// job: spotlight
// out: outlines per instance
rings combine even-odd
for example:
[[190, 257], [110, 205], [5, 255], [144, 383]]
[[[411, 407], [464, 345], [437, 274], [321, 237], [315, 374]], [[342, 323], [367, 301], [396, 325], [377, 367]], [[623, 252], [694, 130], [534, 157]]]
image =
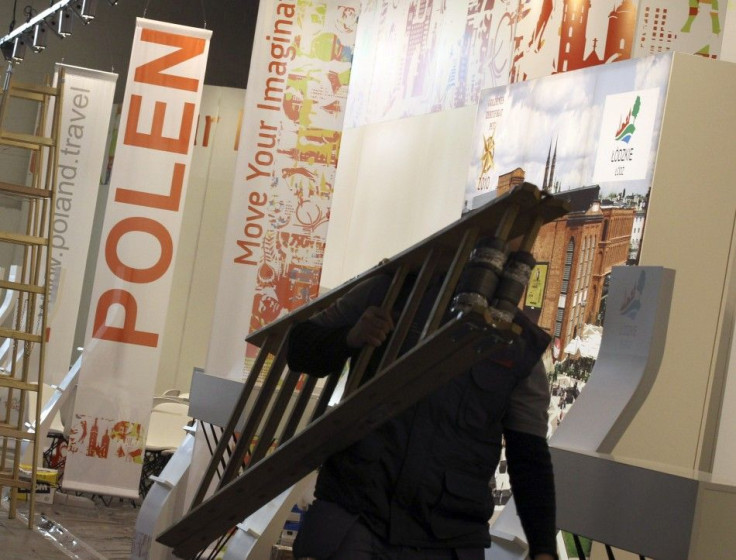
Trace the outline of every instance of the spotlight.
[[47, 38], [45, 26], [41, 21], [34, 26], [32, 33], [32, 38], [31, 47], [34, 53], [38, 53], [42, 51], [46, 48], [47, 44]]
[[116, 6], [118, 4], [118, 0], [108, 0], [109, 4], [112, 6]]
[[24, 35], [18, 35], [14, 40], [10, 60], [17, 63], [22, 62], [25, 56], [26, 44]]
[[14, 42], [7, 41], [0, 44], [0, 50], [2, 53], [3, 57], [6, 61], [10, 61], [14, 47]]
[[71, 10], [67, 6], [50, 15], [46, 20], [46, 22], [51, 29], [61, 38], [67, 38], [72, 32], [72, 26], [73, 22]]
[[58, 25], [57, 30], [59, 35], [63, 37], [67, 37], [71, 34], [72, 30], [73, 23], [71, 10], [67, 6], [58, 12]]
[[72, 4], [74, 11], [86, 25], [95, 18], [97, 0], [74, 0]]

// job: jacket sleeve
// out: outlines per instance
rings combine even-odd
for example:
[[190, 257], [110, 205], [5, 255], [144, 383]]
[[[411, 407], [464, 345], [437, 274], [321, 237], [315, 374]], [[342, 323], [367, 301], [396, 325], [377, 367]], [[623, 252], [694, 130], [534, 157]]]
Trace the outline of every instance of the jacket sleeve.
[[530, 546], [530, 556], [541, 553], [548, 553], [556, 557], [556, 506], [553, 469], [547, 441], [544, 437], [507, 429], [505, 433], [506, 443], [506, 454], [512, 490], [521, 523]]
[[292, 370], [321, 377], [340, 372], [351, 355], [351, 351], [346, 342], [346, 336], [351, 326], [331, 327], [323, 326], [313, 321], [307, 321], [296, 324], [289, 333], [287, 352], [287, 363]]

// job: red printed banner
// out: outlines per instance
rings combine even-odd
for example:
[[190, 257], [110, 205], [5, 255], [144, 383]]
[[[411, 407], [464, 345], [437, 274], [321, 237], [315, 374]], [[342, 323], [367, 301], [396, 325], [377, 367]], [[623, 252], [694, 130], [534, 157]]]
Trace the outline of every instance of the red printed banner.
[[359, 0], [348, 0], [338, 3], [299, 1], [291, 3], [263, 0], [260, 5], [244, 111], [244, 119], [219, 284], [215, 316], [206, 366], [207, 374], [241, 380], [246, 369], [244, 337], [307, 302], [317, 296], [337, 163], [360, 4]]
[[67, 489], [137, 498], [147, 429], [161, 354], [161, 335], [164, 328], [194, 142], [195, 121], [199, 110], [211, 31], [138, 18], [136, 26], [121, 117], [120, 134], [116, 149], [93, 289], [63, 486]]

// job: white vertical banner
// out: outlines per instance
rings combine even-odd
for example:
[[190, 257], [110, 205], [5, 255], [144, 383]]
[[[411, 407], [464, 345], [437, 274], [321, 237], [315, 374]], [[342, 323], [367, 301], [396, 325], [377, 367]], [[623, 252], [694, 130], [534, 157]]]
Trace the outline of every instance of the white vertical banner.
[[138, 18], [136, 24], [115, 155], [94, 282], [63, 485], [68, 489], [137, 498], [153, 395], [161, 354], [161, 342], [171, 290], [174, 258], [177, 250], [211, 31]]
[[244, 111], [244, 117], [212, 330], [206, 368], [208, 374], [240, 380], [247, 369], [245, 336], [308, 302], [317, 295], [339, 149], [360, 4], [359, 0], [346, 0], [340, 3], [301, 0], [288, 4], [270, 0], [260, 2]]
[[105, 155], [105, 148], [118, 74], [71, 66], [56, 64], [56, 80], [60, 69], [64, 70], [63, 98], [60, 129], [56, 203], [52, 233], [53, 248], [51, 258], [49, 285], [49, 300], [44, 367], [44, 382], [58, 385], [68, 372], [73, 356], [74, 336], [80, 305], [95, 210]]

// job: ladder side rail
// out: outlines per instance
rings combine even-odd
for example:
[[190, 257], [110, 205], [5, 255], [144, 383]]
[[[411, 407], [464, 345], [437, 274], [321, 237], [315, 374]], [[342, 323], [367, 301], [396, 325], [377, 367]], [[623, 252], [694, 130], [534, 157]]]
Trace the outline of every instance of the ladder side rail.
[[[63, 100], [64, 69], [58, 75], [58, 83], [54, 86], [47, 84], [48, 90], [40, 92], [43, 98], [37, 132], [39, 146], [46, 146], [46, 162], [41, 161], [43, 149], [38, 153], [39, 159], [36, 163], [36, 169], [33, 175], [35, 188], [48, 190], [51, 195], [47, 198], [38, 198], [31, 201], [31, 205], [35, 207], [39, 214], [37, 218], [37, 234], [47, 239], [45, 245], [32, 247], [36, 254], [32, 283], [43, 287], [43, 294], [29, 293], [32, 303], [29, 309], [29, 315], [35, 315], [39, 297], [43, 300], [40, 309], [40, 323], [36, 327], [41, 337], [38, 347], [38, 359], [36, 379], [38, 386], [37, 390], [34, 426], [40, 426], [42, 404], [40, 396], [43, 385], [46, 350], [46, 331], [48, 324], [48, 309], [51, 290], [50, 286], [52, 251], [52, 229], [55, 214], [59, 149], [59, 131], [61, 124], [61, 111]], [[31, 489], [28, 508], [29, 526], [34, 522], [36, 501], [35, 492], [41, 443], [37, 436], [32, 439], [31, 464]], [[50, 118], [50, 136], [45, 144], [43, 135], [46, 129]], [[30, 362], [32, 345], [23, 357]]]
[[[283, 431], [279, 437], [279, 441], [284, 443], [293, 437], [299, 427], [307, 412], [307, 408], [318, 379], [317, 377], [302, 374], [303, 385], [300, 391], [296, 402], [287, 421]], [[334, 376], [339, 377], [339, 374], [333, 374]]]
[[310, 419], [310, 424], [322, 416], [327, 411], [331, 399], [339, 382], [342, 372], [335, 372], [327, 377], [325, 384], [320, 394], [320, 396]]
[[[50, 194], [48, 198], [35, 199], [41, 211], [39, 233], [46, 236], [45, 250], [37, 249], [38, 256], [36, 284], [43, 283], [42, 304], [39, 329], [41, 338], [38, 348], [38, 368], [37, 375], [38, 391], [37, 395], [34, 426], [40, 427], [43, 403], [40, 397], [44, 381], [46, 345], [46, 332], [48, 325], [48, 310], [50, 302], [51, 288], [50, 284], [53, 243], [52, 232], [55, 215], [58, 173], [59, 147], [59, 132], [61, 124], [61, 112], [63, 101], [63, 85], [65, 81], [65, 73], [63, 67], [58, 74], [58, 82], [51, 90], [43, 92], [42, 115], [39, 125], [38, 135], [43, 135], [46, 129], [47, 119], [51, 118], [50, 129], [51, 144], [48, 148], [45, 166], [34, 174], [37, 179], [34, 186], [39, 189], [49, 190]], [[29, 504], [29, 527], [33, 525], [35, 514], [35, 492], [39, 460], [41, 456], [41, 443], [38, 437], [33, 437], [31, 471], [31, 490]], [[43, 177], [39, 177], [38, 173], [43, 173]], [[36, 294], [30, 293], [36, 300]], [[43, 278], [38, 277], [43, 272]]]
[[521, 244], [518, 251], [531, 252], [533, 246], [539, 231], [544, 223], [543, 217], [538, 215], [533, 219], [531, 224], [528, 230], [524, 236]]
[[[258, 441], [250, 458], [249, 464], [253, 464], [259, 461], [265, 456], [272, 445], [277, 430], [283, 419], [291, 401], [298, 381], [301, 375], [287, 367], [286, 375], [280, 386], [274, 396], [273, 403], [265, 420], [258, 437]], [[281, 442], [276, 440], [277, 447]]]
[[282, 490], [297, 481], [320, 465], [325, 457], [358, 440], [380, 423], [410, 406], [449, 380], [460, 371], [496, 352], [503, 336], [492, 330], [485, 328], [476, 315], [467, 314], [461, 317], [452, 319], [432, 335], [394, 362], [383, 375], [374, 377], [340, 404], [261, 461], [250, 466], [245, 473], [216, 492], [176, 524], [159, 536], [159, 541], [174, 548], [174, 553], [182, 557], [188, 557], [207, 545], [235, 523], [254, 512]]
[[438, 264], [437, 251], [430, 248], [427, 252], [419, 272], [396, 325], [394, 331], [386, 342], [386, 348], [375, 373], [380, 376], [382, 370], [396, 359], [404, 344], [407, 336], [434, 274]]
[[[379, 274], [390, 274], [394, 272], [398, 262], [408, 262], [418, 268], [421, 264], [421, 258], [417, 258], [417, 252], [421, 256], [426, 249], [421, 246], [427, 243], [436, 244], [449, 250], [454, 250], [462, 239], [462, 233], [469, 228], [477, 228], [482, 233], [488, 232], [487, 222], [493, 223], [498, 213], [505, 213], [507, 207], [515, 203], [519, 208], [519, 214], [521, 218], [509, 226], [509, 236], [523, 234], [528, 225], [529, 210], [535, 215], [541, 209], [546, 221], [550, 221], [566, 213], [564, 202], [550, 196], [542, 197], [537, 187], [530, 183], [523, 183], [512, 190], [500, 196], [486, 206], [471, 211], [457, 221], [449, 224], [434, 234], [356, 276], [319, 297], [308, 304], [288, 314], [249, 334], [246, 340], [258, 346], [267, 334], [286, 331], [293, 322], [305, 320], [318, 311], [325, 308], [333, 301], [343, 295], [359, 282]], [[540, 208], [540, 198], [545, 205], [551, 200], [549, 209]], [[465, 222], [462, 230], [458, 231], [459, 222]]]
[[0, 97], [0, 130], [2, 130], [1, 124], [5, 121], [5, 117], [9, 103], [11, 95], [11, 88], [10, 84], [5, 84], [8, 86], [2, 91], [2, 95]]
[[292, 325], [298, 322], [307, 320], [313, 315], [326, 308], [332, 303], [351, 289], [355, 285], [364, 279], [376, 274], [381, 265], [376, 265], [376, 267], [347, 281], [333, 289], [319, 296], [315, 299], [293, 311], [289, 312], [286, 316], [278, 318], [265, 326], [248, 334], [246, 338], [247, 342], [259, 347], [263, 344], [263, 340], [268, 336], [285, 336], [288, 332]]
[[[367, 344], [360, 350], [356, 363], [351, 365], [349, 376], [345, 387], [344, 396], [347, 396], [354, 392], [360, 385], [364, 375], [376, 348]], [[396, 301], [406, 279], [410, 271], [408, 265], [400, 265], [394, 273], [392, 280], [384, 297], [381, 307], [390, 313], [393, 308]]]
[[444, 279], [439, 293], [425, 325], [420, 335], [420, 341], [433, 333], [438, 329], [446, 311], [448, 309], [456, 287], [458, 283], [464, 267], [479, 236], [481, 231], [476, 227], [471, 227], [466, 229], [459, 243]]
[[[200, 422], [203, 433], [210, 455], [213, 456], [222, 436], [224, 429], [213, 424], [202, 422]], [[220, 458], [215, 474], [218, 480], [219, 480], [222, 474], [220, 468], [224, 469], [226, 465], [226, 460], [224, 456]], [[229, 449], [228, 447], [227, 455], [229, 456]], [[208, 433], [208, 428], [209, 430], [209, 436]]]
[[[19, 485], [7, 481], [20, 481], [20, 464], [22, 448], [20, 436], [28, 412], [26, 395], [31, 388], [28, 383], [28, 349], [33, 335], [31, 327], [34, 313], [32, 305], [31, 292], [20, 292], [11, 332], [5, 333], [14, 341], [9, 379], [4, 381], [19, 382], [17, 386], [19, 393], [19, 407], [13, 434], [3, 439], [3, 470], [6, 470], [8, 454], [12, 449], [12, 458], [10, 462], [10, 473], [6, 483], [10, 488], [8, 516], [11, 520], [17, 516], [18, 491]], [[22, 263], [20, 269], [20, 278], [22, 283], [33, 284], [33, 277], [31, 269], [33, 261], [32, 249], [43, 241], [29, 234], [35, 233], [32, 228], [35, 221], [35, 208], [32, 200], [30, 201], [25, 226], [25, 233], [30, 243], [25, 243], [26, 239], [19, 234], [16, 240], [12, 234], [2, 237], [13, 243], [19, 243], [23, 245]], [[14, 392], [10, 388], [9, 395]]]
[[[257, 429], [260, 425], [269, 403], [280, 379], [286, 362], [286, 348], [285, 339], [283, 336], [279, 342], [279, 347], [268, 370], [265, 380], [260, 386], [258, 396], [248, 414], [247, 419], [238, 439], [227, 466], [217, 487], [220, 488], [238, 476], [244, 462], [247, 453], [257, 433]], [[249, 376], [254, 376], [254, 372], [250, 372]]]
[[[197, 420], [198, 429], [201, 429], [210, 458], [214, 457], [217, 447], [221, 441], [224, 428], [208, 422]], [[224, 453], [220, 458], [219, 462], [214, 462], [213, 466], [215, 470], [214, 475], [218, 481], [222, 475], [221, 469], [225, 469], [230, 452], [231, 447], [235, 445], [235, 436], [230, 437], [230, 445], [227, 446]]]
[[259, 374], [273, 348], [276, 337], [268, 336], [263, 343], [257, 355], [252, 369], [240, 393], [238, 400], [224, 429], [213, 455], [194, 496], [190, 508], [196, 507], [202, 502], [212, 482], [219, 463], [223, 460], [226, 450], [232, 457], [232, 449], [230, 449], [230, 440], [234, 435], [238, 424], [255, 385]]

